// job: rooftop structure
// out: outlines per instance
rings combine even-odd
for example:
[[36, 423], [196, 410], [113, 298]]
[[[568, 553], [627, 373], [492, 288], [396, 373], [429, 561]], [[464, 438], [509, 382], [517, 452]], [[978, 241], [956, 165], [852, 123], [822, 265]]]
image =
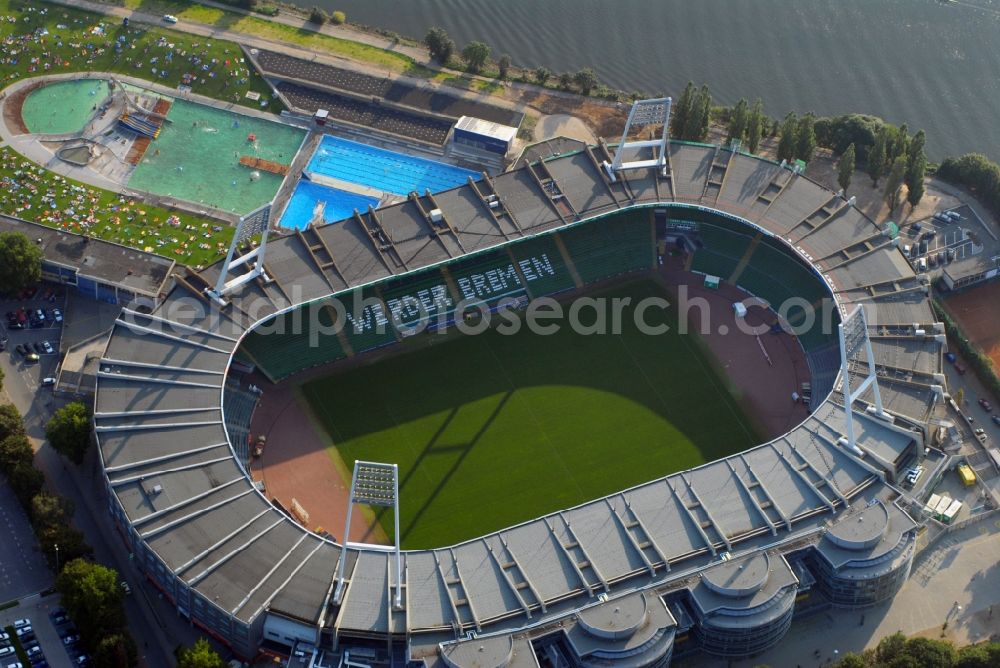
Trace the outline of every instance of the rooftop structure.
[[65, 231], [0, 214], [0, 232], [20, 232], [36, 243], [43, 251], [43, 276], [53, 281], [76, 287], [81, 292], [93, 298], [126, 303], [137, 297], [145, 298], [152, 304], [158, 303], [169, 287], [171, 274], [176, 265], [174, 260], [152, 253], [142, 251], [99, 239]]

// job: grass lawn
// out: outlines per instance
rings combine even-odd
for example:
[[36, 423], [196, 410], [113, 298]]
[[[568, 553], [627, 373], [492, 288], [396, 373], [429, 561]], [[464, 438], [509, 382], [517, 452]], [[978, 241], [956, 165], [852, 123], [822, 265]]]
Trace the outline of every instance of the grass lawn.
[[[164, 28], [137, 24], [125, 28], [114, 18], [58, 5], [18, 0], [0, 0], [0, 38], [4, 46], [0, 53], [0, 86], [16, 79], [44, 74], [84, 71], [104, 71], [130, 75], [175, 88], [186, 72], [198, 77], [191, 85], [192, 91], [206, 96], [276, 113], [283, 109], [279, 100], [272, 99], [269, 87], [249, 63], [240, 62], [242, 53], [237, 44], [219, 40], [211, 40]], [[266, 106], [244, 98], [248, 90], [259, 93]]]
[[[88, 186], [60, 176], [34, 164], [7, 147], [0, 149], [0, 212], [27, 220], [119, 243], [142, 250], [147, 249], [191, 266], [205, 265], [226, 252], [235, 228], [207, 221], [199, 217], [148, 205], [112, 192]], [[172, 215], [177, 215], [173, 225], [167, 222]]]
[[[304, 385], [304, 394], [332, 440], [331, 455], [337, 465], [351, 467], [355, 459], [394, 462], [400, 466], [402, 545], [410, 550], [452, 544], [739, 451], [759, 442], [751, 426], [691, 337], [676, 334], [676, 312], [647, 310], [646, 321], [670, 324], [670, 332], [656, 337], [640, 333], [628, 309], [620, 335], [579, 336], [564, 326], [557, 335], [539, 336], [525, 330], [508, 337], [493, 331], [477, 336], [427, 334], [402, 344], [414, 349]], [[597, 294], [606, 297], [664, 296], [659, 284], [645, 278]], [[391, 512], [381, 517], [387, 535], [393, 533]]]

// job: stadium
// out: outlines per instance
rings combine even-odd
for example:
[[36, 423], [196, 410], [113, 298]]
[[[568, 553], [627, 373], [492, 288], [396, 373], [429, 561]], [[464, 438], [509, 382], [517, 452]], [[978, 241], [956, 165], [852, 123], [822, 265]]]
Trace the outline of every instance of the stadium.
[[[755, 655], [781, 642], [794, 616], [829, 607], [864, 608], [892, 597], [909, 575], [916, 544], [915, 504], [896, 486], [902, 473], [925, 455], [935, 408], [944, 400], [943, 333], [929, 306], [927, 292], [897, 248], [897, 230], [873, 222], [849, 201], [790, 167], [726, 147], [665, 141], [599, 145], [530, 160], [512, 170], [435, 194], [414, 192], [406, 200], [270, 240], [243, 262], [227, 262], [175, 277], [175, 285], [151, 313], [125, 309], [115, 326], [99, 370], [94, 417], [112, 516], [145, 573], [184, 617], [245, 657], [307, 646], [316, 665], [581, 666], [663, 666], [675, 656], [697, 652], [732, 659]], [[433, 314], [446, 328], [455, 322], [454, 304], [467, 296], [488, 311], [503, 299], [526, 300], [585, 289], [616, 277], [654, 271], [667, 255], [683, 258], [685, 267], [773, 304], [835, 302], [841, 332], [806, 331], [798, 337], [810, 377], [809, 416], [775, 439], [593, 498], [457, 542], [401, 551], [343, 542], [312, 532], [268, 499], [248, 476], [247, 412], [228, 389], [232, 363], [251, 361], [273, 381], [365, 353], [405, 345], [407, 329]], [[330, 327], [357, 295], [368, 304], [351, 325], [311, 346], [312, 331], [281, 325], [311, 309], [320, 314], [318, 325]], [[259, 229], [268, 223], [266, 209], [246, 218]], [[793, 325], [803, 317], [795, 310], [783, 318]]]

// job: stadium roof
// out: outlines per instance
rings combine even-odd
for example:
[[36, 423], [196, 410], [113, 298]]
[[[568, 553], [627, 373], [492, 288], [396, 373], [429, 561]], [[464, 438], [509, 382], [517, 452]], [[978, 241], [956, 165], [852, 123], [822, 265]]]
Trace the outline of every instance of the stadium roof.
[[[861, 304], [870, 309], [880, 357], [893, 360], [893, 369], [940, 370], [912, 324], [934, 325], [924, 289], [894, 246], [884, 242], [875, 223], [824, 187], [766, 160], [705, 145], [672, 144], [666, 176], [639, 170], [610, 183], [599, 163], [611, 158], [605, 147], [589, 147], [437, 195], [422, 197], [270, 241], [264, 265], [273, 282], [251, 282], [219, 315], [201, 294], [215, 282], [219, 265], [177, 279], [177, 287], [153, 315], [124, 314], [114, 329], [99, 373], [95, 417], [101, 456], [114, 495], [135, 530], [167, 566], [226, 613], [249, 623], [266, 608], [303, 621], [319, 619], [337, 560], [345, 557], [348, 587], [333, 622], [342, 632], [423, 635], [436, 653], [437, 642], [468, 632], [518, 629], [579, 610], [603, 593], [615, 596], [642, 589], [678, 587], [729, 552], [736, 559], [784, 544], [819, 541], [825, 526], [851, 506], [879, 500], [890, 508], [897, 493], [883, 483], [876, 457], [860, 459], [839, 444], [845, 414], [836, 392], [797, 428], [765, 445], [454, 546], [404, 553], [405, 601], [401, 611], [391, 608], [392, 573], [385, 553], [342, 548], [308, 533], [260, 496], [231, 455], [220, 412], [223, 378], [239, 338], [256, 323], [288, 307], [634, 206], [684, 205], [715, 210], [784, 239], [824, 275], [845, 309]], [[860, 449], [889, 456], [910, 446], [915, 434], [866, 414], [860, 405], [854, 408]], [[934, 393], [917, 381], [894, 381], [881, 387], [885, 406], [921, 423], [933, 407]], [[441, 209], [446, 224], [434, 226], [425, 211]], [[791, 573], [773, 575], [778, 584]]]

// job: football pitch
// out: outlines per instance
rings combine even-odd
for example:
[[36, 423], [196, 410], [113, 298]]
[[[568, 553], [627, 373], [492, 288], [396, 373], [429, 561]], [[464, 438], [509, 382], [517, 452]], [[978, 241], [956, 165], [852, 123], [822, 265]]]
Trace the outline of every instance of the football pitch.
[[[645, 311], [646, 323], [669, 325], [670, 332], [656, 336], [640, 333], [630, 308], [624, 311], [621, 335], [581, 335], [563, 326], [556, 335], [536, 335], [523, 328], [513, 336], [492, 330], [476, 336], [425, 334], [403, 343], [399, 352], [303, 385], [303, 393], [332, 442], [328, 452], [340, 470], [349, 471], [356, 459], [395, 463], [399, 465], [402, 547], [409, 549], [448, 546], [742, 450], [759, 442], [756, 433], [692, 334], [678, 335], [675, 309]], [[642, 279], [589, 295], [599, 297], [667, 297], [662, 287], [651, 279]], [[393, 535], [392, 513], [379, 516], [387, 535]]]

